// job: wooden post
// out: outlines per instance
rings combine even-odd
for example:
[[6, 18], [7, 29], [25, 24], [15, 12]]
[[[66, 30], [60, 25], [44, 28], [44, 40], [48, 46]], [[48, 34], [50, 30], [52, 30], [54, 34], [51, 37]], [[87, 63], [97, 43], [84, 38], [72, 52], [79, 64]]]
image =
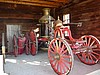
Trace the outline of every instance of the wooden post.
[[5, 43], [4, 38], [5, 40], [4, 35], [4, 33], [2, 33], [2, 49], [3, 61], [5, 64]]

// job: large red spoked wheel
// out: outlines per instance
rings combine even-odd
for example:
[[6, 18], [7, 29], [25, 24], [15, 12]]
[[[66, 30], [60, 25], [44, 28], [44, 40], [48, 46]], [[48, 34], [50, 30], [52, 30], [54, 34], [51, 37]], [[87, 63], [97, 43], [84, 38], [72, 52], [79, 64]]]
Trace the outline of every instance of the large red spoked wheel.
[[51, 65], [54, 71], [59, 75], [64, 75], [69, 73], [72, 68], [74, 59], [73, 56], [72, 50], [71, 49], [68, 43], [64, 40], [60, 38], [57, 38], [53, 39], [50, 43], [48, 50], [48, 57]]
[[13, 37], [14, 49], [14, 54], [16, 58], [18, 55], [18, 47], [17, 38], [15, 34]]
[[33, 55], [37, 54], [38, 50], [38, 41], [36, 35], [36, 33], [32, 30], [31, 29], [30, 36], [32, 43], [31, 54]]
[[82, 47], [85, 49], [84, 52], [79, 52], [81, 53], [77, 54], [78, 58], [84, 63], [90, 65], [96, 64], [98, 62], [100, 58], [100, 41], [95, 37], [91, 35], [84, 35], [86, 36], [82, 36], [81, 39], [82, 40], [83, 40], [87, 41], [83, 43]]

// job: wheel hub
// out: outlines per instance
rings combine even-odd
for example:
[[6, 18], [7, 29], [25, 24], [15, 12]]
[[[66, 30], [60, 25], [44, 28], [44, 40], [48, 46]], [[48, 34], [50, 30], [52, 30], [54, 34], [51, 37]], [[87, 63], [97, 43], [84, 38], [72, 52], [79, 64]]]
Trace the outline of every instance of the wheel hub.
[[54, 57], [56, 60], [60, 60], [60, 56], [57, 52]]
[[90, 47], [88, 47], [87, 50], [88, 54], [89, 53], [93, 52], [92, 48]]

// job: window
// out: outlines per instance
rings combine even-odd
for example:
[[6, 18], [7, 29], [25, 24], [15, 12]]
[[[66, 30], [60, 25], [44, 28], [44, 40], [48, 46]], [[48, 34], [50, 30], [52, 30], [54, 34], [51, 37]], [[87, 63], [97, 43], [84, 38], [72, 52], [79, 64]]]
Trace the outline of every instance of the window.
[[63, 24], [67, 24], [70, 23], [70, 14], [64, 14], [63, 17]]

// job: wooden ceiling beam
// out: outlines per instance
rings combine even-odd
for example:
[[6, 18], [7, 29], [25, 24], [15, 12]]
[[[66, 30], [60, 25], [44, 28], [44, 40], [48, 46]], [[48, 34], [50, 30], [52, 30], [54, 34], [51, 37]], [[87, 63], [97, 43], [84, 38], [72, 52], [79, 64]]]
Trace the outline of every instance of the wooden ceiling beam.
[[47, 0], [48, 1], [44, 0], [46, 1], [42, 0], [21, 0], [21, 2], [22, 2], [35, 3], [41, 4], [54, 5], [59, 6], [60, 3], [55, 3], [55, 0], [54, 2], [50, 0], [51, 1]]
[[66, 3], [70, 0], [48, 0], [46, 1], [51, 1], [58, 2], [61, 3], [59, 2]]
[[7, 1], [3, 0], [0, 0], [0, 2], [9, 3], [19, 4], [28, 5], [36, 6], [47, 7], [55, 7], [55, 8], [59, 6], [59, 4], [50, 2], [42, 1], [31, 1], [29, 2], [24, 0], [20, 1], [15, 1], [11, 0]]
[[42, 16], [41, 15], [37, 15], [39, 16], [35, 15], [23, 14], [2, 14], [4, 13], [0, 14], [0, 19], [30, 19], [31, 20], [38, 19]]
[[34, 15], [35, 14], [40, 14], [44, 11], [42, 9], [45, 7], [33, 7], [35, 6], [31, 7], [33, 6], [22, 5], [18, 5], [6, 3], [0, 3], [1, 7], [0, 5], [0, 12], [5, 13], [11, 12], [9, 13], [13, 12], [14, 13], [26, 13], [24, 14], [28, 13], [27, 14], [29, 13]]

